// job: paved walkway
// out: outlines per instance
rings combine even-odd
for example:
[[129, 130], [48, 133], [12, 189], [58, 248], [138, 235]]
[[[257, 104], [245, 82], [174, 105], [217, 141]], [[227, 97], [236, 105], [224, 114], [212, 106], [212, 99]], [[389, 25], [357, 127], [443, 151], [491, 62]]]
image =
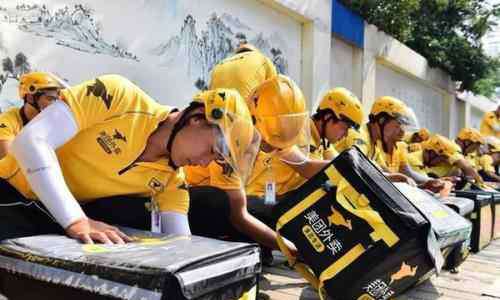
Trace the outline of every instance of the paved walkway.
[[[489, 300], [500, 299], [500, 240], [496, 240], [485, 249], [477, 254], [471, 255], [461, 267], [459, 274], [452, 274], [448, 272], [444, 272], [438, 277], [434, 277], [403, 295], [398, 297], [397, 300]], [[314, 290], [296, 273], [285, 266], [283, 257], [278, 257], [278, 262], [272, 267], [268, 267], [264, 268], [264, 275], [261, 281], [260, 288], [261, 292], [259, 296], [260, 300], [268, 299], [283, 300], [318, 300], [319, 298]]]

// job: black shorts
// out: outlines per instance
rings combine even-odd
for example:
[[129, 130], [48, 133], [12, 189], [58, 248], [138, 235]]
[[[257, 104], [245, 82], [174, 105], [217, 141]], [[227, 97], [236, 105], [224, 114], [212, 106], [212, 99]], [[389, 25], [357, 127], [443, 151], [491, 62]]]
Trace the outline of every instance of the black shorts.
[[[0, 240], [29, 236], [45, 234], [64, 234], [64, 230], [55, 220], [50, 213], [40, 201], [32, 201], [26, 198], [10, 185], [7, 181], [0, 179]], [[96, 200], [86, 204], [81, 204], [85, 213], [89, 218], [112, 225], [125, 226], [145, 230], [150, 230], [151, 226], [151, 220], [150, 213], [146, 208], [146, 204], [150, 202], [150, 198], [145, 198], [126, 196], [115, 196], [117, 197], [104, 198]]]

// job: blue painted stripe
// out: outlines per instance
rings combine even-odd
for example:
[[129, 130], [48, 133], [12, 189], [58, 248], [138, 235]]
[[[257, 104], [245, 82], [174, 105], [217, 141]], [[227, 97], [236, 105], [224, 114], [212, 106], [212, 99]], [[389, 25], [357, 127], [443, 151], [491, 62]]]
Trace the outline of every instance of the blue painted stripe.
[[357, 14], [352, 11], [346, 7], [338, 0], [332, 0], [332, 32], [346, 41], [351, 43], [360, 48], [364, 48], [364, 20]]

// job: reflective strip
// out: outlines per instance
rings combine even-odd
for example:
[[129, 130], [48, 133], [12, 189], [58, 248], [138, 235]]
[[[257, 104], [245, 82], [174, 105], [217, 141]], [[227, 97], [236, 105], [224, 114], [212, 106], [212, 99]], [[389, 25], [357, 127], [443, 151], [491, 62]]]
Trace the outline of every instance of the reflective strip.
[[[351, 213], [364, 220], [375, 230], [370, 235], [374, 241], [382, 240], [390, 247], [394, 246], [399, 241], [399, 237], [388, 227], [378, 212], [372, 209], [369, 204], [370, 203], [366, 196], [357, 192], [348, 181], [339, 175], [336, 169], [327, 168], [325, 172], [331, 181], [336, 183], [337, 187], [336, 200], [342, 207]], [[345, 195], [353, 195], [349, 199]]]
[[253, 286], [250, 290], [244, 293], [238, 300], [256, 300], [257, 298], [257, 287], [255, 286]]
[[58, 223], [57, 222], [53, 216], [36, 202], [36, 201], [25, 202], [19, 201], [20, 202], [6, 203], [0, 204], [0, 208], [3, 207], [9, 207], [20, 206], [29, 207], [33, 205], [35, 205], [40, 211], [46, 215], [53, 221], [56, 223]]
[[334, 277], [348, 266], [358, 258], [365, 252], [365, 248], [360, 244], [358, 244], [355, 246], [333, 264], [329, 266], [326, 270], [321, 273], [320, 277], [321, 287], [323, 284], [323, 282], [328, 280]]
[[300, 202], [279, 218], [276, 226], [276, 230], [279, 230], [289, 222], [305, 211], [307, 209], [321, 199], [326, 193], [323, 189], [319, 188], [308, 196], [302, 201]]

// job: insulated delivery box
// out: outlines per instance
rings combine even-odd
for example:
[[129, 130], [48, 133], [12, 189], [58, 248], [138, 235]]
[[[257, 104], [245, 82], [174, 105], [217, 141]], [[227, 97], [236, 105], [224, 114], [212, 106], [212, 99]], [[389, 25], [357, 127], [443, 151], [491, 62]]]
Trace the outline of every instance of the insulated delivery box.
[[491, 194], [476, 190], [469, 190], [467, 191], [455, 191], [455, 195], [458, 197], [462, 197], [470, 199], [474, 201], [474, 211], [471, 215], [471, 220], [473, 224], [473, 229], [471, 239], [471, 248], [473, 252], [478, 252], [490, 244], [493, 230], [493, 215], [491, 203], [492, 199]]
[[85, 245], [64, 236], [49, 235], [21, 238], [4, 241], [0, 246], [0, 274], [2, 291], [10, 300], [21, 299], [146, 299], [150, 300], [159, 299], [231, 299], [256, 300], [258, 275], [261, 270], [259, 246], [243, 243], [233, 243], [195, 236], [163, 236], [153, 233], [124, 229], [125, 232], [135, 237], [136, 241], [125, 245]]
[[[341, 153], [324, 169], [275, 207], [279, 245], [293, 266], [319, 291], [321, 296], [327, 295], [333, 300], [369, 300], [390, 299], [432, 275], [435, 269], [440, 269], [444, 261], [434, 233], [430, 228], [430, 224], [408, 199], [355, 147]], [[292, 257], [281, 237], [291, 240], [296, 246], [299, 253], [298, 258]]]
[[[438, 243], [441, 249], [445, 262], [444, 269], [455, 271], [465, 260], [468, 256], [470, 251], [470, 239], [472, 230], [472, 226], [471, 222], [467, 220], [429, 193], [421, 189], [402, 183], [395, 183], [396, 187], [412, 202], [431, 224], [433, 230], [436, 235]], [[473, 210], [466, 207], [459, 207], [465, 210]], [[468, 198], [462, 200], [470, 201]]]
[[493, 212], [494, 216], [493, 233], [493, 239], [499, 239], [500, 237], [500, 193], [495, 193], [492, 204]]

